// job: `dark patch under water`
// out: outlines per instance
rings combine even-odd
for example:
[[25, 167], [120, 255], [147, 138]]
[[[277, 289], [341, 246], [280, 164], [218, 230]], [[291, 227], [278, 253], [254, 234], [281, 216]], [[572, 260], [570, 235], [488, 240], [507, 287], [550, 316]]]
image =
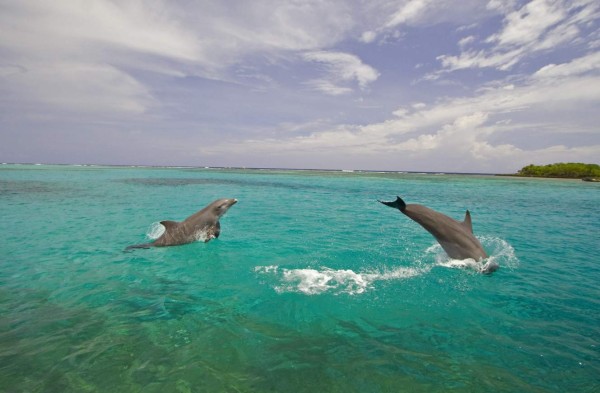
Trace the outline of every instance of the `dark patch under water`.
[[39, 181], [33, 180], [4, 180], [0, 179], [0, 196], [7, 196], [25, 194], [23, 195], [50, 193], [56, 193], [65, 191], [65, 188], [52, 182]]
[[218, 179], [196, 178], [131, 178], [115, 180], [120, 183], [144, 186], [155, 187], [180, 187], [198, 185], [225, 185], [249, 187], [260, 187], [279, 188], [295, 190], [304, 189], [318, 189], [320, 190], [332, 188], [322, 185], [317, 185], [297, 184], [281, 182], [265, 181], [242, 179], [228, 179], [222, 178]]

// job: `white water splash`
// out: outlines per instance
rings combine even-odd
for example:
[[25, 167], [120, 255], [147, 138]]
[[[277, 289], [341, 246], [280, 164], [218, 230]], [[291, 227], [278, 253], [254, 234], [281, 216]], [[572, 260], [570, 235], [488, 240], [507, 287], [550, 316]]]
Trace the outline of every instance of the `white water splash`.
[[155, 240], [159, 238], [165, 231], [165, 227], [159, 222], [153, 222], [147, 230], [146, 237], [151, 240]]
[[488, 260], [493, 261], [504, 267], [512, 269], [517, 268], [519, 264], [519, 260], [516, 255], [514, 248], [505, 240], [495, 237], [489, 237], [485, 236], [478, 239], [488, 252], [489, 256]]
[[195, 240], [198, 241], [202, 242], [206, 242], [215, 238], [213, 235], [209, 235], [207, 230], [201, 230], [201, 231], [197, 231], [194, 235]]
[[489, 257], [480, 262], [473, 259], [458, 260], [449, 258], [442, 248], [439, 244], [435, 244], [425, 250], [425, 254], [434, 254], [436, 265], [449, 268], [457, 268], [474, 270], [478, 272], [485, 272], [489, 266], [495, 265], [506, 268], [513, 268], [517, 267], [519, 262], [514, 249], [509, 243], [502, 239], [495, 237], [478, 237], [484, 248], [488, 253]]
[[292, 269], [280, 268], [277, 266], [259, 266], [254, 269], [258, 273], [272, 275], [278, 280], [279, 284], [274, 286], [275, 290], [280, 293], [289, 292], [300, 292], [309, 295], [321, 294], [329, 291], [335, 293], [360, 294], [371, 288], [374, 282], [378, 281], [404, 279], [420, 275], [431, 269], [429, 268], [422, 268], [400, 267], [389, 271], [355, 272], [349, 269], [343, 269], [337, 270], [326, 267], [319, 269]]

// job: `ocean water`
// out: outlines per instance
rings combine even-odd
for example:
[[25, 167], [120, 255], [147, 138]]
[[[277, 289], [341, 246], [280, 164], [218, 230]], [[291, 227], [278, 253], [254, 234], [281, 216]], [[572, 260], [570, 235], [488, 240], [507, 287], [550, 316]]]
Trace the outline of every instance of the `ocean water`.
[[[600, 388], [600, 184], [577, 181], [458, 175], [251, 170], [0, 165], [0, 392], [571, 392], [599, 392]], [[477, 263], [450, 260], [427, 232], [403, 215], [375, 201], [402, 196], [407, 203], [421, 203], [460, 220], [470, 209], [475, 233], [500, 269], [492, 275], [480, 275]], [[126, 246], [155, 239], [161, 232], [160, 220], [181, 220], [222, 196], [240, 200], [221, 220], [221, 237], [211, 242], [124, 252]]]

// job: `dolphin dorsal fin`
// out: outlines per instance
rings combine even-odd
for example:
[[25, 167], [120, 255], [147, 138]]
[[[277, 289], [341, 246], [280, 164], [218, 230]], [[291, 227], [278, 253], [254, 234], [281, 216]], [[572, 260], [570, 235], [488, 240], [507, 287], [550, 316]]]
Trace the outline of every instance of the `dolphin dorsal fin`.
[[160, 224], [162, 225], [168, 230], [173, 227], [177, 225], [179, 223], [175, 221], [166, 220], [168, 221], [161, 221]]
[[471, 217], [469, 210], [467, 210], [465, 214], [465, 218], [464, 220], [461, 224], [471, 233], [473, 233]]

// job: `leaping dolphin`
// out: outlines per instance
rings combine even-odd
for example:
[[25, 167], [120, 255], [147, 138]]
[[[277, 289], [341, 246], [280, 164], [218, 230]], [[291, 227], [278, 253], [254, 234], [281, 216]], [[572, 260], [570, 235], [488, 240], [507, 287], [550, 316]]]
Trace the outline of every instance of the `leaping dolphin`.
[[[390, 202], [378, 201], [381, 203], [390, 207], [399, 209], [404, 214], [419, 224], [430, 233], [432, 234], [447, 254], [453, 259], [463, 260], [470, 258], [480, 262], [488, 256], [478, 239], [474, 236], [472, 228], [471, 215], [467, 209], [464, 221], [460, 222], [422, 205], [416, 204], [407, 204], [398, 196], [396, 200]], [[498, 269], [498, 264], [490, 260], [480, 269], [482, 273], [488, 274], [493, 272]]]
[[171, 221], [163, 221], [159, 222], [165, 227], [165, 232], [157, 239], [154, 242], [129, 246], [125, 249], [159, 247], [185, 244], [203, 239], [205, 243], [220, 236], [220, 224], [219, 220], [228, 210], [232, 206], [237, 203], [237, 199], [220, 199], [213, 202], [201, 210], [190, 216], [181, 222]]

